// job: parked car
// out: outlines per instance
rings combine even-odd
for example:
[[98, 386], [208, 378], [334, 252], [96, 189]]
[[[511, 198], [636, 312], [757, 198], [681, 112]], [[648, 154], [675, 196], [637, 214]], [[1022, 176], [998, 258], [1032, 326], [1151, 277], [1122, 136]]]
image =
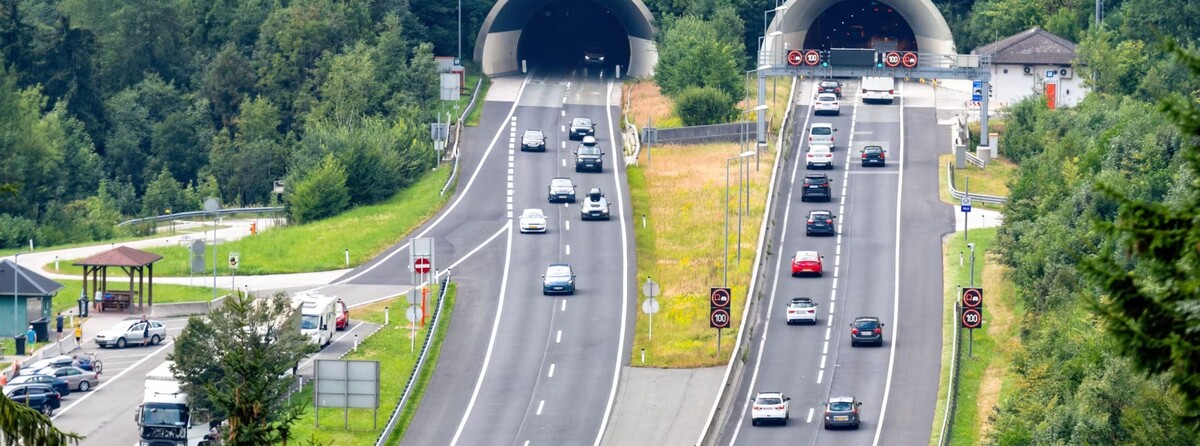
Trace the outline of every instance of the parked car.
[[30, 383], [16, 386], [8, 386], [4, 387], [4, 396], [16, 402], [28, 406], [48, 416], [52, 415], [54, 411], [61, 407], [61, 395], [49, 385], [45, 384]]
[[338, 331], [344, 331], [348, 325], [349, 317], [349, 311], [344, 301], [339, 298], [335, 304], [336, 313], [335, 328]]
[[819, 235], [836, 235], [836, 227], [834, 224], [835, 217], [830, 210], [813, 210], [809, 212], [806, 222], [806, 236]]
[[886, 166], [886, 151], [881, 146], [875, 145], [871, 145], [863, 148], [861, 155], [861, 165], [864, 166], [871, 165]]
[[[95, 342], [101, 347], [112, 347], [123, 348], [129, 345], [142, 345], [144, 335], [149, 336], [149, 345], [156, 345], [166, 338], [166, 327], [157, 320], [142, 321], [136, 320], [127, 320], [118, 323], [108, 329], [96, 334]], [[148, 323], [149, 327], [148, 334], [146, 328]]]
[[789, 408], [790, 397], [785, 396], [782, 392], [759, 392], [751, 401], [752, 405], [751, 410], [752, 425], [757, 426], [762, 423], [770, 421], [773, 422], [779, 422], [786, 425], [790, 417]]
[[[71, 356], [63, 355], [53, 357], [44, 359], [29, 363], [23, 364], [20, 371], [22, 375], [32, 374], [36, 374], [43, 370], [49, 369], [53, 369], [66, 366], [75, 366], [87, 371], [92, 371], [96, 366], [87, 355], [73, 355]], [[94, 370], [99, 372], [100, 370]]]
[[522, 138], [521, 151], [546, 151], [546, 138], [543, 132], [539, 129], [527, 129], [524, 133]]
[[791, 261], [791, 273], [793, 277], [803, 274], [812, 274], [818, 276], [823, 275], [823, 257], [816, 251], [797, 251]]
[[5, 387], [12, 387], [24, 384], [48, 384], [63, 397], [70, 395], [70, 384], [65, 380], [53, 376], [42, 374], [23, 374], [11, 379]]
[[575, 275], [570, 265], [565, 263], [555, 263], [548, 266], [543, 278], [543, 295], [558, 294], [574, 294], [575, 290]]
[[524, 209], [519, 219], [520, 233], [527, 233], [536, 232], [545, 233], [547, 230], [547, 220], [546, 216], [541, 209], [531, 208]]
[[826, 407], [824, 414], [824, 429], [831, 429], [837, 427], [848, 427], [854, 429], [858, 429], [860, 422], [860, 417], [859, 408], [862, 403], [852, 396], [841, 396], [837, 397], [831, 397], [825, 405]]
[[802, 186], [801, 197], [802, 201], [808, 201], [811, 199], [820, 198], [826, 201], [832, 201], [831, 181], [827, 174], [821, 173], [811, 173], [805, 175]]
[[814, 302], [811, 298], [805, 297], [797, 297], [790, 300], [786, 309], [786, 321], [789, 326], [795, 323], [808, 322], [813, 324], [817, 324], [816, 308], [818, 304]]
[[819, 82], [818, 87], [818, 94], [827, 93], [831, 93], [835, 95], [837, 99], [842, 99], [842, 86], [840, 81], [830, 79]]
[[51, 370], [46, 369], [41, 372], [41, 374], [55, 377], [67, 381], [70, 387], [82, 391], [87, 391], [99, 384], [99, 373], [89, 371], [85, 371], [77, 367], [71, 366], [66, 366]]
[[818, 115], [827, 114], [836, 116], [840, 115], [840, 107], [838, 97], [831, 93], [820, 93], [817, 97], [813, 105], [814, 115]]
[[595, 136], [595, 124], [591, 118], [583, 117], [576, 117], [571, 122], [569, 136], [569, 140], [580, 140], [585, 136]]
[[581, 207], [581, 220], [610, 220], [610, 204], [598, 187], [592, 187], [586, 196], [584, 202]]
[[855, 318], [851, 325], [851, 346], [855, 347], [861, 344], [873, 344], [879, 346], [883, 346], [883, 340], [882, 329], [885, 324], [881, 322], [877, 317], [864, 316]]
[[548, 200], [550, 203], [563, 202], [576, 203], [576, 186], [570, 178], [561, 177], [551, 178], [548, 188]]
[[806, 155], [806, 167], [809, 169], [813, 169], [816, 167], [825, 167], [830, 169], [834, 169], [834, 164], [832, 151], [830, 147], [822, 145], [811, 145]]

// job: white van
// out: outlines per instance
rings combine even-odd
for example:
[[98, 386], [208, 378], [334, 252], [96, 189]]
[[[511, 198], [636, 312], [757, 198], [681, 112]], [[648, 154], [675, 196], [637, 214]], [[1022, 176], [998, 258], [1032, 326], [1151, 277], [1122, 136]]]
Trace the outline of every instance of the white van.
[[822, 146], [828, 146], [832, 152], [835, 146], [835, 138], [834, 133], [838, 130], [829, 123], [812, 123], [810, 127], [808, 141], [810, 147], [821, 145]]
[[863, 103], [876, 102], [881, 102], [889, 104], [894, 102], [895, 79], [890, 77], [863, 77], [861, 80], [861, 90]]
[[302, 303], [301, 312], [301, 333], [309, 337], [314, 344], [323, 347], [331, 343], [336, 329], [337, 310], [336, 305], [339, 299], [335, 296], [328, 296], [317, 294], [304, 293], [297, 295], [294, 299]]

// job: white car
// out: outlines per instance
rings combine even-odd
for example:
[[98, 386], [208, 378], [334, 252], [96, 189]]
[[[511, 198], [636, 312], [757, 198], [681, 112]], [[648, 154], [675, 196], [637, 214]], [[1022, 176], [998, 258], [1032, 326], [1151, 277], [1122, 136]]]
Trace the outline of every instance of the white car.
[[543, 233], [547, 231], [547, 218], [541, 209], [532, 208], [523, 210], [519, 220], [520, 222], [520, 232], [524, 233], [535, 232], [541, 232]]
[[805, 322], [816, 324], [817, 322], [816, 308], [817, 304], [811, 298], [803, 297], [797, 297], [790, 300], [786, 310], [786, 321], [788, 325]]
[[790, 397], [786, 397], [782, 392], [759, 392], [757, 396], [751, 399], [752, 407], [751, 409], [752, 425], [757, 426], [761, 423], [771, 421], [776, 421], [786, 425], [789, 418], [789, 405]]
[[832, 93], [822, 93], [817, 96], [813, 106], [815, 116], [816, 115], [829, 114], [836, 116], [840, 114], [840, 106], [836, 95]]
[[833, 169], [833, 156], [831, 147], [823, 145], [811, 145], [806, 155], [806, 162], [807, 168], [811, 169], [817, 166], [828, 167], [826, 168]]
[[810, 146], [817, 145], [824, 145], [833, 150], [835, 146], [835, 138], [834, 134], [838, 130], [829, 123], [814, 123], [810, 126], [808, 142], [809, 142]]
[[[166, 327], [160, 322], [156, 320], [143, 321], [135, 320], [127, 320], [118, 323], [108, 329], [96, 334], [95, 343], [101, 347], [110, 347], [123, 348], [129, 345], [156, 345], [166, 339]], [[149, 336], [144, 342], [144, 336]]]

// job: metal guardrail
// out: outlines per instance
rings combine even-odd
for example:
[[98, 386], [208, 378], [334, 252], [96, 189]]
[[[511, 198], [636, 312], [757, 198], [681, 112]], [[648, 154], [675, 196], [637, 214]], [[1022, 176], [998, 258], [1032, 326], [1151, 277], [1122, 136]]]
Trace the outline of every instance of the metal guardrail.
[[462, 113], [457, 119], [456, 126], [454, 144], [451, 152], [452, 162], [452, 170], [445, 185], [444, 185], [439, 194], [443, 197], [446, 192], [454, 183], [458, 172], [459, 162], [459, 146], [464, 122], [476, 103], [480, 91], [482, 86], [483, 78], [481, 77], [477, 82], [473, 92], [472, 97]]
[[954, 333], [952, 343], [952, 359], [947, 386], [947, 397], [946, 408], [941, 429], [938, 440], [938, 446], [943, 446], [950, 440], [950, 431], [957, 401], [958, 367], [960, 360], [960, 354], [958, 342], [961, 329], [957, 326], [958, 302], [955, 302], [955, 317], [951, 318], [951, 326]]
[[973, 154], [968, 151], [965, 151], [964, 147], [964, 155], [966, 160], [970, 163], [980, 168], [985, 168], [986, 164], [984, 160]]
[[[198, 211], [184, 212], [147, 217], [128, 220], [117, 224], [118, 227], [139, 223], [152, 221], [156, 222], [173, 220], [182, 218], [205, 217], [213, 216], [214, 212]], [[253, 213], [271, 213], [283, 211], [285, 207], [250, 207], [221, 209], [215, 212], [216, 215], [221, 215]]]
[[394, 430], [401, 414], [412, 393], [415, 384], [427, 360], [430, 346], [437, 332], [437, 328], [444, 305], [450, 279], [450, 270], [445, 270], [441, 284], [441, 288], [437, 306], [431, 315], [429, 329], [426, 334], [418, 359], [411, 374], [406, 383], [400, 399], [396, 407], [390, 416], [386, 425], [375, 442], [375, 446], [384, 446]]
[[[751, 335], [747, 331], [757, 291], [760, 269], [765, 259], [768, 228], [774, 220], [770, 214], [775, 211], [771, 204], [776, 194], [776, 185], [783, 161], [786, 148], [777, 145], [777, 150], [768, 191], [765, 198], [766, 204], [757, 244], [757, 250], [752, 271], [751, 283], [748, 288], [746, 303], [742, 311], [742, 319], [735, 344], [731, 350], [730, 359], [705, 425], [696, 444], [701, 445], [715, 444], [718, 434], [716, 427], [718, 423], [718, 413], [722, 407], [728, 407], [733, 397], [734, 384], [741, 375], [743, 364], [740, 358], [744, 344]], [[785, 141], [784, 135], [789, 131], [788, 119], [793, 116], [791, 112], [795, 103], [794, 99], [799, 78], [793, 76], [791, 89], [788, 96], [789, 103], [782, 121], [779, 142]]]
[[978, 194], [970, 194], [957, 190], [954, 185], [954, 167], [953, 162], [947, 162], [947, 172], [948, 178], [947, 183], [950, 195], [954, 198], [960, 200], [965, 196], [968, 196], [972, 202], [978, 202], [990, 204], [1004, 205], [1007, 201], [1009, 197]]

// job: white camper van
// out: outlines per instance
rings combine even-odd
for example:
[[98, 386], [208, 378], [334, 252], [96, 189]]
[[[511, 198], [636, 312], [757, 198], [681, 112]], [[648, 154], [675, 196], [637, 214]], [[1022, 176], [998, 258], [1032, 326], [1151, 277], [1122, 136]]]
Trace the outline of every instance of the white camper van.
[[876, 102], [880, 102], [889, 104], [893, 103], [894, 99], [895, 79], [890, 77], [863, 77], [861, 80], [861, 90], [863, 103]]
[[301, 313], [301, 333], [310, 337], [311, 341], [317, 345], [323, 347], [331, 343], [336, 329], [337, 309], [335, 305], [339, 299], [335, 296], [328, 296], [316, 294], [303, 293], [298, 295], [294, 299], [302, 302]]

